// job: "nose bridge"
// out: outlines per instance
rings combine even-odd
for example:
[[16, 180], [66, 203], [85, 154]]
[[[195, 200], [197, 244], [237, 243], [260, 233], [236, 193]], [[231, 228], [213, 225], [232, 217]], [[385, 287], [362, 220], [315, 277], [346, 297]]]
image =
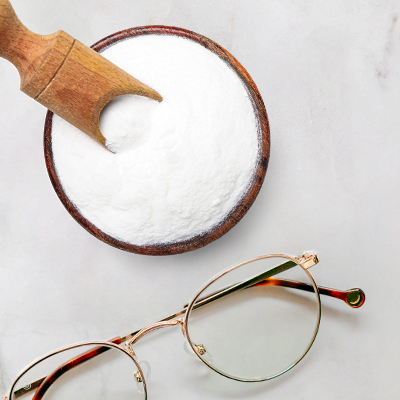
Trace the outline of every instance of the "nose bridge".
[[163, 328], [180, 324], [184, 323], [182, 319], [176, 319], [178, 320], [163, 321], [154, 323], [142, 329], [134, 336], [133, 336], [127, 344], [128, 348], [134, 344], [140, 339], [147, 334], [153, 331]]

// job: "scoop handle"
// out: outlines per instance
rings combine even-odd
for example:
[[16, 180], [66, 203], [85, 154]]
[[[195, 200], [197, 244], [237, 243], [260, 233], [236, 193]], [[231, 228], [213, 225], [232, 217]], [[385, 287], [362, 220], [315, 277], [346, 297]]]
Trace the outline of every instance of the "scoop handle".
[[0, 0], [0, 56], [8, 60], [18, 69], [21, 80], [21, 90], [31, 97], [36, 98], [46, 87], [64, 61], [67, 54], [73, 43], [74, 39], [64, 32], [60, 31], [49, 35], [40, 35], [33, 32], [26, 28], [21, 22], [17, 16], [9, 0]]
[[27, 29], [19, 20], [12, 6], [8, 0], [0, 0], [0, 56], [10, 61], [20, 70], [24, 70], [29, 62], [28, 59], [29, 51], [28, 44], [31, 38], [35, 44], [37, 42], [34, 34]]
[[43, 36], [35, 34], [26, 28], [21, 22], [17, 16], [11, 4], [8, 0], [0, 0], [0, 56], [8, 60], [16, 66], [21, 76], [25, 74], [32, 64], [34, 64], [36, 59], [46, 51], [46, 41]]

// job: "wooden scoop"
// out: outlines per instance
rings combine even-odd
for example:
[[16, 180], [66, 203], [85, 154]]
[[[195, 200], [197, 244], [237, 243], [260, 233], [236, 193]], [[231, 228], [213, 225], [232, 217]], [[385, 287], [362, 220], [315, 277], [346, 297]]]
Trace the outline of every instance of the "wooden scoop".
[[105, 105], [113, 98], [121, 95], [130, 94], [145, 96], [162, 102], [162, 97], [155, 91], [142, 83], [94, 51], [73, 38], [62, 30], [50, 35], [38, 35], [28, 30], [20, 21], [8, 0], [0, 0], [0, 56], [12, 62], [19, 72], [21, 79], [21, 91], [28, 95], [100, 143], [104, 146], [106, 141], [99, 127], [99, 116]]

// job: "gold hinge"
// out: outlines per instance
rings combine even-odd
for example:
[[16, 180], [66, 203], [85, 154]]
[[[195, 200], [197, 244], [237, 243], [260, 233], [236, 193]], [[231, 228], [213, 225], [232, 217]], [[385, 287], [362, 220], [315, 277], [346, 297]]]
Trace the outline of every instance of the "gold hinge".
[[300, 265], [307, 269], [315, 265], [319, 262], [317, 255], [315, 252], [305, 252], [304, 254], [296, 258], [296, 259]]

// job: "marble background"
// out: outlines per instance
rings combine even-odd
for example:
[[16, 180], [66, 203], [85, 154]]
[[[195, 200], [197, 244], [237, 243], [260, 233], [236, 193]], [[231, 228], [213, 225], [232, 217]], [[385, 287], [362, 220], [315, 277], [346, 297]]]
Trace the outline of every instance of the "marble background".
[[398, 256], [400, 233], [399, 197], [400, 191], [400, 0], [359, 0], [345, 1], [273, 0], [269, 1], [99, 0], [12, 0], [14, 7], [21, 20], [33, 31], [46, 35], [61, 28], [88, 45], [109, 34], [129, 27], [152, 24], [174, 25], [198, 32], [221, 44], [243, 64], [258, 85], [270, 118], [272, 146], [270, 163], [264, 185], [253, 207], [239, 224], [222, 238], [202, 249], [182, 255], [155, 258], [125, 253], [102, 243], [90, 235], [69, 216], [53, 191], [44, 164], [42, 138], [45, 110], [19, 91], [19, 77], [15, 67], [0, 59], [1, 90], [0, 95], [1, 146], [0, 156], [0, 394], [6, 391], [18, 372], [33, 359], [51, 350], [77, 341], [104, 339], [126, 334], [180, 308], [207, 279], [227, 266], [260, 254], [282, 252], [295, 255], [307, 249], [318, 250], [321, 263], [312, 271], [319, 284], [346, 289], [357, 285], [365, 290], [367, 298], [364, 308], [353, 310], [340, 302], [324, 298], [320, 331], [312, 350], [297, 368], [274, 381], [258, 384], [242, 384], [207, 372], [184, 353], [181, 331], [173, 328], [156, 334], [136, 351], [153, 367], [148, 393], [151, 399], [320, 399], [395, 399], [399, 395], [400, 268]]

